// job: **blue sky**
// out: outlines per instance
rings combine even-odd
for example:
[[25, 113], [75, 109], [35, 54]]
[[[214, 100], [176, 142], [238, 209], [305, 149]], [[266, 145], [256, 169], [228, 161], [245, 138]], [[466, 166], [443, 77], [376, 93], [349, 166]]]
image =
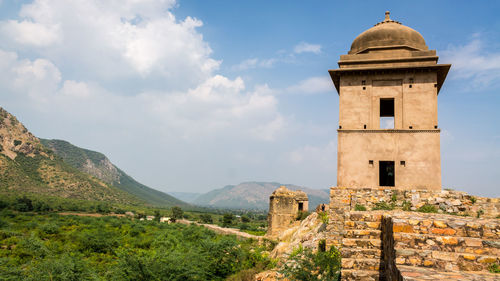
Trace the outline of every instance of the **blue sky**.
[[338, 97], [329, 79], [327, 69], [336, 68], [339, 56], [347, 53], [354, 37], [383, 19], [385, 10], [391, 10], [391, 18], [415, 29], [423, 35], [430, 49], [436, 49], [442, 63], [452, 63], [452, 68], [439, 96], [439, 124], [442, 130], [441, 143], [443, 187], [466, 191], [477, 195], [500, 196], [500, 156], [500, 86], [500, 19], [496, 13], [500, 7], [498, 2], [442, 1], [419, 1], [418, 5], [405, 1], [211, 1], [156, 0], [74, 1], [54, 0], [16, 1], [0, 0], [0, 105], [17, 116], [38, 137], [65, 139], [79, 146], [103, 152], [118, 166], [140, 181], [160, 190], [201, 192], [244, 181], [275, 181], [325, 189], [336, 184], [336, 129], [338, 121]]

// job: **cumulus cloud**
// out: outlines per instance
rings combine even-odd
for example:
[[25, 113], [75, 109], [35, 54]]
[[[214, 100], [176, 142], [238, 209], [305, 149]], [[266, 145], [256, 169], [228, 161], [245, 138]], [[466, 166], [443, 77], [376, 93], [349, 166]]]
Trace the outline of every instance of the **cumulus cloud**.
[[[113, 78], [122, 79], [139, 75], [143, 79], [155, 79], [162, 82], [162, 87], [190, 87], [207, 79], [219, 67], [220, 61], [211, 58], [212, 50], [197, 30], [203, 24], [200, 20], [190, 17], [178, 21], [170, 10], [175, 4], [174, 0], [162, 1], [137, 1], [133, 0], [113, 1], [95, 1], [36, 0], [31, 3], [23, 5], [19, 15], [20, 19], [0, 22], [0, 32], [5, 46], [14, 44], [15, 48], [39, 47], [30, 50], [52, 61], [61, 68], [81, 78], [105, 81]], [[184, 83], [178, 82], [181, 77]]]
[[459, 46], [451, 46], [442, 53], [442, 60], [453, 64], [450, 77], [458, 79], [468, 79], [472, 81], [471, 88], [483, 88], [492, 84], [496, 81], [500, 80], [500, 52], [489, 52], [485, 47], [485, 43], [481, 38], [480, 33], [473, 36], [470, 42], [465, 45]]
[[294, 52], [298, 54], [302, 53], [306, 53], [308, 52], [312, 53], [317, 54], [321, 53], [321, 45], [317, 44], [312, 44], [305, 42], [301, 42], [294, 47]]

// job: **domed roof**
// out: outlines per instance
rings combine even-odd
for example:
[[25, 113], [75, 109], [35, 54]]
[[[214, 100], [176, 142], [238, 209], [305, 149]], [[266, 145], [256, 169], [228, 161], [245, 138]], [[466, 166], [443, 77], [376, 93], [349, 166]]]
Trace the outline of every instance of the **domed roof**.
[[403, 25], [399, 22], [389, 19], [390, 12], [385, 12], [385, 20], [377, 24], [373, 27], [363, 32], [353, 41], [349, 54], [355, 54], [360, 53], [368, 49], [373, 49], [384, 48], [394, 46], [405, 46], [414, 49], [423, 51], [428, 49], [424, 39], [421, 34], [413, 29]]

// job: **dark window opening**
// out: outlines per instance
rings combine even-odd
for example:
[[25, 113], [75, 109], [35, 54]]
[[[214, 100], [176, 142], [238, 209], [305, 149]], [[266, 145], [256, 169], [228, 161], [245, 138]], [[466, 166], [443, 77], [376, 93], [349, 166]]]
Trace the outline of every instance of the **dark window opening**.
[[403, 166], [405, 166], [405, 161], [400, 161], [400, 165]]
[[342, 126], [339, 125], [339, 129], [342, 129]]
[[411, 126], [409, 126], [409, 129], [413, 129], [413, 127]]
[[394, 129], [394, 115], [395, 117], [394, 111], [395, 113], [394, 106], [394, 98], [388, 98], [386, 99], [380, 99], [380, 128], [383, 129]]
[[364, 124], [364, 128], [365, 130], [367, 126], [365, 125], [367, 124]]
[[379, 161], [379, 185], [382, 186], [395, 186], [395, 168], [394, 161]]
[[366, 87], [363, 87], [363, 90], [366, 90]]
[[362, 80], [362, 85], [366, 85], [366, 80]]
[[412, 88], [412, 84], [411, 85], [410, 83], [409, 88]]
[[373, 167], [374, 161], [373, 160], [369, 160], [369, 165], [372, 165]]
[[303, 211], [303, 202], [299, 202], [298, 205], [298, 209], [299, 211]]
[[439, 127], [436, 125], [433, 127], [436, 129]]

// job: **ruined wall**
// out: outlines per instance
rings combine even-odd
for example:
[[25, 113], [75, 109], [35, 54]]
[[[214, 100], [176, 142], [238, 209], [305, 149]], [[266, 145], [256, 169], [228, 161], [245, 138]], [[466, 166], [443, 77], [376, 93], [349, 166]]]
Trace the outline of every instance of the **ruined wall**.
[[[490, 198], [474, 196], [468, 194], [464, 192], [447, 190], [434, 191], [428, 190], [404, 190], [381, 188], [376, 189], [368, 188], [352, 188], [332, 187], [330, 193], [330, 208], [340, 208], [350, 210], [355, 210], [356, 205], [364, 206], [367, 210], [371, 210], [379, 204], [383, 202], [397, 209], [409, 211], [414, 211], [427, 204], [435, 206], [438, 212], [465, 216], [478, 217], [478, 213], [481, 218], [497, 218], [500, 214], [500, 198]], [[339, 207], [339, 202], [344, 202], [345, 206]]]
[[[409, 191], [362, 189], [332, 188], [329, 210], [329, 224], [327, 228], [327, 245], [334, 245], [340, 249], [342, 256], [342, 280], [430, 280], [427, 276], [451, 276], [453, 280], [497, 280], [500, 276], [488, 273], [487, 269], [489, 265], [500, 262], [500, 226], [498, 198], [490, 198], [472, 197], [463, 192], [449, 191], [436, 192], [426, 191]], [[404, 206], [399, 201], [407, 201], [411, 210], [430, 203], [438, 208], [442, 203], [441, 214], [434, 214], [398, 210], [390, 211], [386, 210], [370, 211], [378, 202], [386, 202], [400, 209]], [[354, 211], [355, 205], [363, 202], [369, 211]], [[475, 214], [467, 217], [446, 214], [445, 211], [461, 213]], [[485, 210], [480, 219], [476, 217], [478, 210]]]
[[287, 229], [293, 224], [297, 217], [299, 211], [299, 207], [301, 207], [303, 211], [308, 211], [308, 199], [306, 194], [300, 190], [296, 191], [292, 191], [283, 186], [274, 191], [270, 197], [270, 201], [268, 217], [268, 230], [267, 235], [274, 236]]

